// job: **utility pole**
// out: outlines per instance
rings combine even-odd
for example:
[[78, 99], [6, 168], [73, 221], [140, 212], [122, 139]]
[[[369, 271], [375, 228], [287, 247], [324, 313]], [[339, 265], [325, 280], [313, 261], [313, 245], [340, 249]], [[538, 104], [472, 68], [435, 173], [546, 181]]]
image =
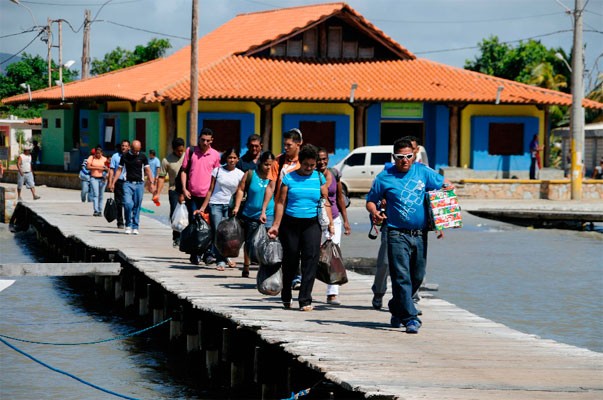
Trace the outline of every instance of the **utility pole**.
[[63, 80], [63, 71], [62, 50], [62, 19], [60, 19], [56, 21], [58, 25], [59, 54], [58, 62], [59, 66], [59, 80], [62, 84]]
[[584, 111], [582, 106], [583, 94], [583, 50], [582, 35], [583, 25], [582, 20], [583, 4], [583, 0], [575, 0], [573, 40], [571, 80], [572, 92], [571, 121], [571, 173], [570, 177], [571, 183], [571, 200], [582, 200], [582, 195], [584, 136]]
[[52, 61], [52, 56], [51, 52], [52, 48], [52, 32], [51, 25], [52, 21], [49, 17], [47, 20], [46, 32], [47, 30], [47, 58], [48, 80], [48, 87], [52, 87], [52, 67], [51, 63]]
[[197, 42], [198, 26], [198, 0], [192, 0], [192, 13], [191, 36], [191, 57], [190, 76], [191, 86], [190, 90], [191, 94], [190, 101], [190, 129], [189, 133], [190, 143], [191, 146], [197, 146], [198, 116], [198, 46]]
[[90, 47], [90, 19], [91, 11], [87, 9], [85, 12], [85, 16], [83, 28], [83, 46], [81, 62], [82, 62], [82, 67], [81, 78], [84, 79], [88, 78], [89, 74], [90, 64], [90, 59], [89, 55]]

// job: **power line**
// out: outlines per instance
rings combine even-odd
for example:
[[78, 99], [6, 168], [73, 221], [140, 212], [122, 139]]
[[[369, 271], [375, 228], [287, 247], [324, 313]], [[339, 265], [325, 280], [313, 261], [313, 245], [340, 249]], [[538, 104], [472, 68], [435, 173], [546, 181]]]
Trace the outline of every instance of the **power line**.
[[448, 24], [471, 23], [483, 23], [490, 22], [507, 21], [528, 19], [556, 15], [560, 15], [557, 11], [556, 13], [551, 13], [535, 15], [527, 16], [514, 17], [504, 18], [486, 19], [478, 20], [444, 21], [428, 21], [406, 20], [382, 19], [371, 19], [371, 22], [388, 22], [395, 23], [418, 24]]
[[[524, 41], [525, 40], [529, 40], [553, 35], [561, 33], [572, 32], [574, 31], [570, 29], [568, 30], [561, 30], [544, 34], [521, 39], [500, 42], [500, 44], [507, 44]], [[473, 49], [479, 48], [481, 46], [477, 45], [476, 46], [472, 46], [459, 48], [449, 49], [434, 50], [430, 51], [414, 52], [416, 54], [427, 54], [447, 52], [464, 50]]]
[[0, 66], [1, 65], [9, 61], [18, 55], [30, 46], [43, 32], [44, 31], [40, 31], [26, 46], [10, 57], [0, 62]]
[[190, 40], [190, 38], [189, 37], [185, 37], [158, 32], [148, 30], [140, 28], [138, 28], [126, 25], [112, 21], [106, 20], [97, 20], [97, 22], [104, 22], [122, 27], [134, 30], [163, 36], [168, 37], [186, 40]]
[[0, 39], [6, 38], [9, 37], [16, 36], [32, 32], [36, 30], [36, 28], [31, 28], [31, 29], [17, 33], [9, 34], [1, 36], [0, 35]]
[[[21, 2], [30, 4], [45, 5], [59, 6], [68, 7], [74, 6], [81, 7], [89, 7], [102, 5], [104, 3], [63, 3], [49, 2], [33, 1], [21, 0]], [[131, 3], [143, 1], [146, 0], [126, 0], [114, 3], [115, 5]]]

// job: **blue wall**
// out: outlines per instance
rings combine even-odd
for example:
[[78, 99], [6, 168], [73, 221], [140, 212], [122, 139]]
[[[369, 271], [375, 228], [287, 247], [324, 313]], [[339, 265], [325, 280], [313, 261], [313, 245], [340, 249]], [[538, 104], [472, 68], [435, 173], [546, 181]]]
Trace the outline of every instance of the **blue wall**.
[[335, 164], [345, 157], [350, 151], [350, 118], [346, 115], [324, 114], [283, 114], [282, 119], [282, 126], [283, 132], [299, 127], [301, 121], [331, 122], [335, 122], [335, 153], [329, 156], [329, 163], [331, 166]]
[[[449, 129], [449, 111], [448, 107], [441, 105], [425, 103], [423, 110], [423, 119], [411, 118], [387, 118], [387, 120], [404, 121], [423, 121], [425, 130], [425, 142], [423, 145], [427, 151], [431, 168], [437, 169], [448, 165]], [[380, 145], [380, 124], [382, 120], [381, 115], [381, 104], [374, 104], [367, 109], [366, 114], [367, 138], [366, 142], [367, 146]]]
[[[471, 118], [471, 168], [475, 170], [487, 170], [506, 171], [529, 170], [530, 162], [529, 142], [532, 140], [534, 134], [539, 133], [539, 119], [535, 117], [498, 117], [476, 116]], [[488, 154], [489, 123], [519, 123], [523, 124], [523, 147], [524, 151], [522, 155], [492, 155]]]

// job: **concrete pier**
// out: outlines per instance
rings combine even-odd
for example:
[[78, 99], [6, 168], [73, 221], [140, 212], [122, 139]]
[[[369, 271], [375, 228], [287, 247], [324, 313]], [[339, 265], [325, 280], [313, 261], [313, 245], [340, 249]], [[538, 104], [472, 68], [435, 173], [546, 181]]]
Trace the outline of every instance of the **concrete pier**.
[[[171, 328], [167, 326], [165, 332], [166, 341], [180, 339], [183, 350], [194, 353], [203, 348], [202, 360], [211, 378], [227, 367], [228, 384], [244, 393], [253, 381], [268, 398], [277, 398], [304, 389], [296, 378], [301, 372], [288, 364], [290, 359], [310, 370], [322, 379], [367, 398], [392, 399], [601, 399], [603, 395], [603, 354], [528, 335], [480, 317], [440, 299], [425, 297], [421, 302], [423, 326], [419, 335], [406, 335], [402, 330], [389, 327], [389, 313], [375, 311], [370, 307], [372, 277], [350, 272], [343, 306], [333, 307], [324, 302], [325, 285], [317, 281], [314, 290], [316, 310], [309, 312], [282, 309], [279, 297], [262, 296], [255, 288], [256, 270], [252, 270], [250, 278], [242, 278], [239, 267], [219, 272], [212, 266], [193, 266], [188, 261], [188, 256], [171, 247], [171, 231], [168, 227], [143, 215], [141, 219], [141, 234], [137, 236], [126, 235], [104, 219], [91, 217], [90, 205], [80, 203], [76, 192], [47, 189], [41, 200], [21, 203], [17, 208], [17, 216], [44, 227], [38, 234], [52, 246], [65, 248], [72, 253], [72, 258], [108, 262], [104, 258], [111, 254], [133, 270], [124, 269], [120, 289], [123, 306], [159, 319], [178, 316]], [[114, 282], [121, 277], [103, 277], [98, 282], [99, 288], [110, 289], [112, 299], [118, 297]], [[260, 342], [249, 338], [256, 334]]]

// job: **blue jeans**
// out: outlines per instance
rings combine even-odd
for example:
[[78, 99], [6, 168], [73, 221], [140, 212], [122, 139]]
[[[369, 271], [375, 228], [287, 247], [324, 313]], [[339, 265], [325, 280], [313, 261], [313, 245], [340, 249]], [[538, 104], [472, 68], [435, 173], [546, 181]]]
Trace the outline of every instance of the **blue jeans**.
[[106, 181], [104, 179], [91, 177], [90, 180], [90, 185], [92, 190], [93, 206], [95, 212], [103, 212], [103, 194], [105, 190], [106, 185]]
[[126, 227], [129, 227], [133, 229], [139, 229], [139, 219], [144, 190], [144, 182], [124, 182], [124, 194], [123, 198], [124, 202], [125, 222]]
[[384, 223], [381, 227], [381, 240], [378, 252], [377, 262], [373, 285], [372, 288], [374, 295], [383, 296], [387, 290], [387, 277], [389, 272], [388, 251], [388, 240], [387, 227]]
[[417, 315], [417, 310], [413, 301], [413, 294], [418, 291], [424, 279], [426, 271], [427, 241], [427, 232], [423, 232], [423, 234], [418, 236], [413, 236], [395, 229], [396, 228], [388, 228], [388, 250], [389, 266], [393, 297], [388, 304], [390, 313], [394, 316], [398, 317], [405, 326], [411, 320], [421, 321]]
[[[215, 242], [216, 232], [219, 223], [223, 220], [229, 217], [229, 204], [209, 204], [210, 218], [213, 241]], [[213, 244], [212, 250], [217, 262], [220, 263], [226, 263], [226, 258], [222, 256]]]
[[89, 202], [93, 202], [93, 194], [90, 181], [90, 177], [88, 180], [81, 180], [81, 201], [84, 202], [88, 201]]

